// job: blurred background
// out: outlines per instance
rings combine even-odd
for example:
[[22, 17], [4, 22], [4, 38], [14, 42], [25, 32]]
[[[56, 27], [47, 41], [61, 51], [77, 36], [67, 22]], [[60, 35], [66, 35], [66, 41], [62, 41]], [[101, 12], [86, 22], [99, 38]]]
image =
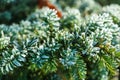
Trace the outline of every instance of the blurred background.
[[[5, 24], [3, 23], [8, 24], [17, 23], [21, 21], [22, 20], [24, 20], [30, 13], [35, 12], [33, 11], [37, 8], [38, 4], [38, 0], [0, 0], [0, 24]], [[55, 5], [62, 11], [66, 9], [67, 7], [74, 8], [78, 8], [83, 15], [84, 16], [88, 13], [92, 13], [93, 11], [97, 11], [101, 10], [100, 8], [107, 5], [114, 4], [120, 4], [120, 0], [48, 0]]]

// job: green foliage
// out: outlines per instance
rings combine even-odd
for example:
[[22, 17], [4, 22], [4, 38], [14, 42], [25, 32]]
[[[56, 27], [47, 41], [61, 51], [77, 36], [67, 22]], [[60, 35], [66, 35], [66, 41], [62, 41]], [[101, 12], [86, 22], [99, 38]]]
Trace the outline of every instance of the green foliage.
[[[63, 13], [63, 17], [61, 19], [57, 17], [56, 12], [55, 10], [44, 8], [40, 10], [38, 9], [34, 12], [29, 15], [26, 19], [19, 22], [19, 24], [15, 24], [13, 20], [14, 24], [8, 25], [4, 24], [0, 24], [0, 33], [1, 31], [0, 38], [0, 80], [26, 80], [30, 79], [37, 80], [110, 80], [111, 77], [117, 72], [118, 68], [120, 65], [120, 26], [119, 11], [116, 15], [114, 11], [114, 10], [117, 11], [117, 9], [119, 10], [119, 6], [116, 6], [115, 10], [112, 6], [103, 7], [99, 12], [95, 13], [94, 11], [95, 9], [89, 14], [83, 14], [86, 13], [86, 12], [87, 7], [82, 13], [81, 9], [75, 9], [73, 3], [72, 8], [73, 9], [69, 8], [64, 9]], [[62, 6], [61, 4], [62, 0], [60, 1], [58, 0], [58, 3]], [[71, 4], [66, 1], [65, 5]], [[8, 3], [11, 3], [15, 1], [15, 0], [12, 1]], [[88, 13], [90, 9], [88, 9]], [[108, 9], [110, 8], [111, 10]]]

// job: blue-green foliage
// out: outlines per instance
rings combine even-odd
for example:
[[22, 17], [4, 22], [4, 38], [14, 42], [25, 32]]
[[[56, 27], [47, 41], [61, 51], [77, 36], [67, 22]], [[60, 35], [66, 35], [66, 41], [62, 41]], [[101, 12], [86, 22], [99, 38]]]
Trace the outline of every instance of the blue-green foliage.
[[93, 13], [88, 17], [89, 19], [82, 18], [82, 16], [78, 9], [73, 9], [69, 8], [63, 13], [63, 17], [61, 19], [57, 17], [56, 12], [56, 11], [51, 9], [45, 8], [44, 8], [40, 10], [36, 10], [35, 12], [28, 16], [27, 20], [23, 20], [18, 24], [13, 24], [9, 26], [4, 24], [0, 24], [0, 33], [1, 31], [0, 38], [0, 79], [10, 80], [9, 79], [9, 78], [3, 76], [7, 76], [9, 77], [13, 80], [28, 80], [28, 77], [32, 79], [39, 80], [87, 80], [85, 79], [92, 80], [109, 80], [110, 76], [116, 73], [118, 66], [120, 66], [120, 31], [119, 22], [120, 22], [116, 15], [112, 14], [112, 12], [108, 11], [104, 12], [103, 8], [103, 13], [99, 13], [97, 14]]

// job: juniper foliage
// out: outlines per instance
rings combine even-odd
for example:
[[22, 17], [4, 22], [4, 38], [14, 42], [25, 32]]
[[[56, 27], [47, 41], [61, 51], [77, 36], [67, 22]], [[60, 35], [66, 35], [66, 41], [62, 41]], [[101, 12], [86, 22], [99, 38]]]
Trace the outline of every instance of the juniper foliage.
[[[52, 9], [44, 8], [40, 10], [38, 9], [33, 13], [30, 14], [27, 18], [27, 19], [20, 21], [18, 25], [14, 23], [10, 25], [2, 24], [0, 24], [0, 79], [3, 80], [26, 80], [30, 79], [39, 80], [110, 80], [117, 72], [120, 65], [120, 21], [118, 17], [114, 12], [115, 11], [111, 11], [106, 7], [105, 7], [98, 13], [94, 13], [92, 12], [87, 19], [83, 18], [81, 11], [79, 11], [79, 9], [68, 8], [63, 12], [63, 16], [61, 19], [57, 17], [56, 12], [56, 11]], [[110, 6], [109, 6], [110, 9], [112, 7]]]

